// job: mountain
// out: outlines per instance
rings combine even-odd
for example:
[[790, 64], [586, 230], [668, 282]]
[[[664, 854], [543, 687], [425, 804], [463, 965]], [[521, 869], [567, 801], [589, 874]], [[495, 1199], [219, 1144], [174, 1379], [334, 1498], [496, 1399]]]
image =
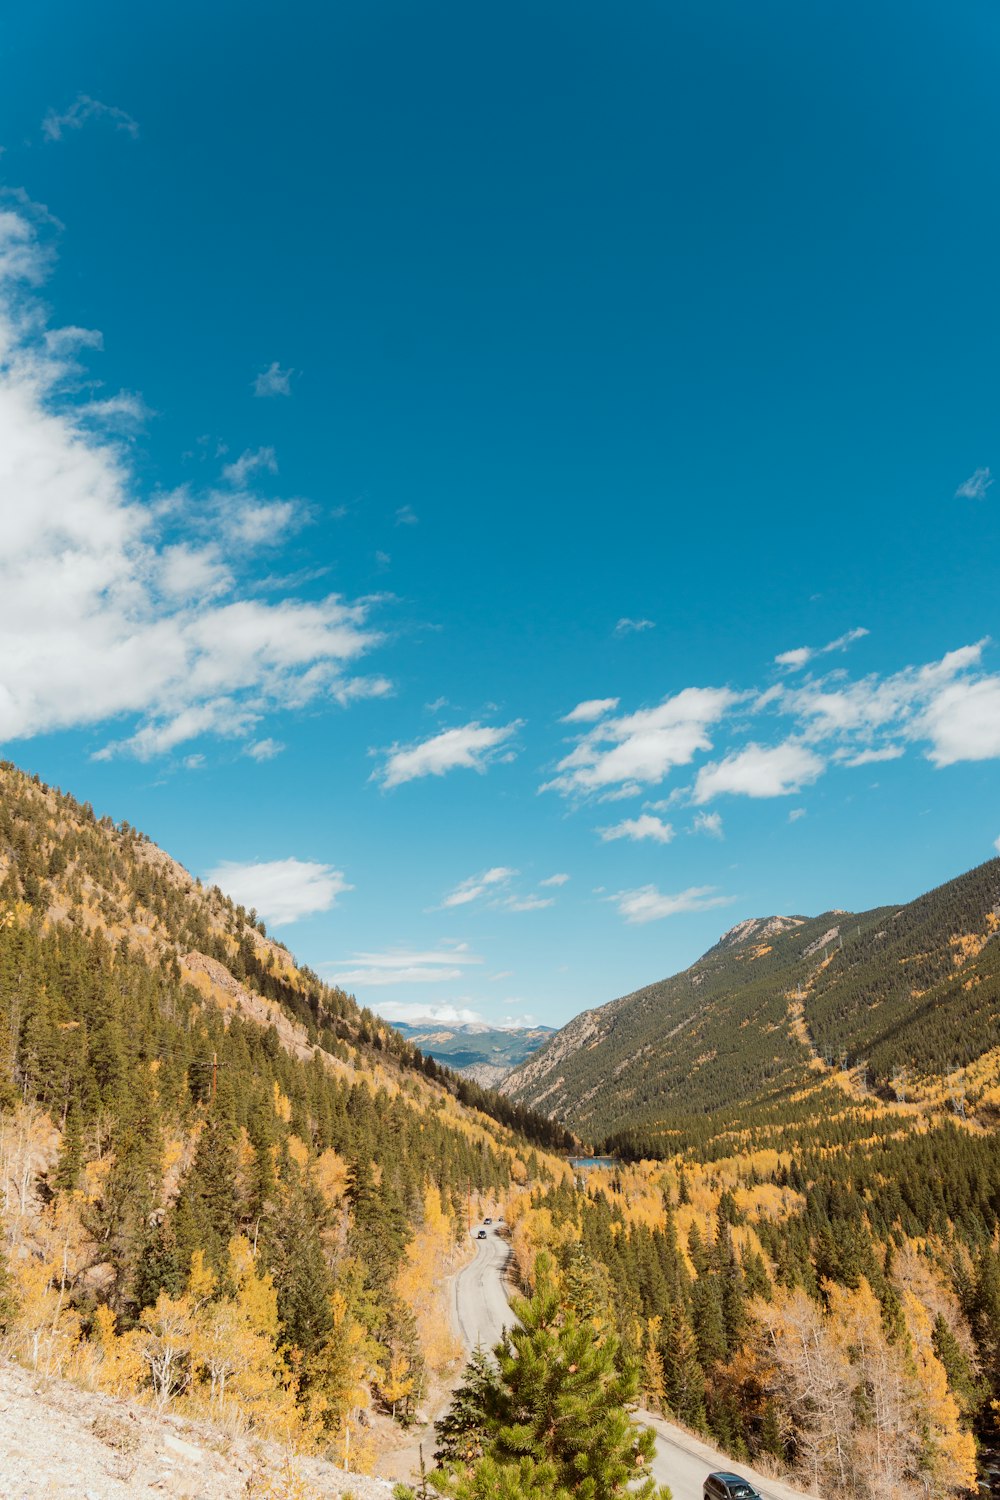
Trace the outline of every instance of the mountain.
[[438, 1025], [425, 1027], [397, 1022], [394, 1027], [424, 1054], [485, 1086], [495, 1086], [514, 1068], [531, 1055], [555, 1033], [555, 1028], [542, 1026], [527, 1028], [493, 1028], [482, 1023], [467, 1023], [449, 1027]]
[[566, 1149], [568, 1132], [442, 1068], [346, 994], [322, 983], [241, 906], [200, 882], [141, 834], [2, 762], [0, 776], [0, 1343], [43, 1376], [68, 1375], [115, 1395], [141, 1395], [286, 1440], [337, 1446], [353, 1431], [355, 1461], [371, 1461], [380, 1420], [409, 1419], [431, 1376], [455, 1358], [443, 1289], [474, 1198], [494, 1204], [517, 1183], [560, 1180], [567, 1170], [546, 1148]]
[[973, 1115], [992, 1124], [1000, 1111], [1000, 862], [997, 858], [910, 903], [858, 913], [834, 910], [815, 917], [777, 916], [741, 921], [688, 970], [577, 1016], [503, 1082], [503, 1091], [517, 1101], [565, 1120], [591, 1139], [607, 1138], [626, 1129], [648, 1132], [732, 1117], [748, 1124], [778, 1102], [837, 1080], [850, 1101], [870, 1097]]

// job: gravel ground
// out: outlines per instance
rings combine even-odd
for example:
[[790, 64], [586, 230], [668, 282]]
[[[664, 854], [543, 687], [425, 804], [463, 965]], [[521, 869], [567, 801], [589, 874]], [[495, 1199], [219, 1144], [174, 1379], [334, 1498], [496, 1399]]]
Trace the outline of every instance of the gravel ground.
[[64, 1381], [43, 1381], [17, 1365], [0, 1360], [0, 1497], [4, 1500], [33, 1500], [40, 1496], [80, 1500], [164, 1500], [165, 1496], [185, 1500], [315, 1500], [319, 1497], [352, 1497], [356, 1500], [389, 1500], [392, 1485], [388, 1481], [351, 1475], [318, 1459], [287, 1459], [279, 1447], [231, 1436], [207, 1424], [171, 1416], [161, 1417], [148, 1407], [82, 1390]]

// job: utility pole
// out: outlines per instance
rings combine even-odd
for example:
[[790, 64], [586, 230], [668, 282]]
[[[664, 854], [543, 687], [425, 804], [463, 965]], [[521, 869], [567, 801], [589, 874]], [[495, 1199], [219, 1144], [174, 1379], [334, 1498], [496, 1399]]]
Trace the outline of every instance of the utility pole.
[[211, 1094], [214, 1101], [217, 1085], [217, 1071], [218, 1067], [217, 1052], [213, 1050], [212, 1067], [212, 1079]]

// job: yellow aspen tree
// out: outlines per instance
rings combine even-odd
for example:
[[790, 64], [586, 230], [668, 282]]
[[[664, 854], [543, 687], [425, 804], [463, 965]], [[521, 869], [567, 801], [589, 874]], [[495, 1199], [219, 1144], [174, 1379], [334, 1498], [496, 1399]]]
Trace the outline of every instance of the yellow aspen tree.
[[379, 1389], [383, 1402], [390, 1407], [393, 1418], [397, 1417], [397, 1409], [400, 1403], [406, 1403], [413, 1392], [414, 1380], [409, 1364], [401, 1352], [393, 1351], [390, 1355], [387, 1371], [379, 1382]]
[[146, 1366], [135, 1340], [128, 1334], [119, 1337], [116, 1328], [116, 1318], [113, 1310], [104, 1303], [95, 1308], [91, 1326], [91, 1337], [85, 1349], [89, 1357], [88, 1371], [93, 1382], [100, 1390], [118, 1397], [128, 1397], [138, 1394], [146, 1374]]
[[913, 1399], [921, 1444], [921, 1466], [944, 1489], [976, 1489], [976, 1459], [975, 1442], [971, 1433], [963, 1429], [959, 1407], [948, 1386], [947, 1374], [933, 1347], [931, 1318], [921, 1303], [908, 1291], [903, 1293], [904, 1312], [913, 1345]]
[[663, 1413], [666, 1398], [666, 1391], [663, 1361], [658, 1348], [663, 1319], [660, 1315], [656, 1315], [646, 1320], [645, 1339], [642, 1367], [642, 1387], [648, 1404], [652, 1410]]
[[195, 1337], [194, 1308], [191, 1297], [187, 1295], [174, 1299], [161, 1290], [155, 1305], [142, 1313], [134, 1338], [140, 1354], [146, 1364], [157, 1402], [164, 1409], [173, 1397], [187, 1389], [191, 1379], [191, 1354]]

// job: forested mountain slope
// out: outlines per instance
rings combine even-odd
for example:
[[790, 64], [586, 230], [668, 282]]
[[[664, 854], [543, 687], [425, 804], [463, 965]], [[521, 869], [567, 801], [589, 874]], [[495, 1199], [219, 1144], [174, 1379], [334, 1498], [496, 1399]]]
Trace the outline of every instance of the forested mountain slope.
[[524, 1267], [543, 1250], [556, 1257], [579, 1308], [608, 1318], [641, 1367], [648, 1402], [714, 1437], [733, 1456], [778, 1457], [815, 1493], [873, 1500], [966, 1495], [979, 1477], [980, 1493], [1000, 1494], [1000, 945], [1000, 861], [994, 860], [912, 903], [859, 914], [775, 917], [742, 922], [687, 971], [576, 1018], [504, 1083], [514, 1097], [562, 1116], [621, 1163], [587, 1175], [581, 1192], [558, 1184], [517, 1201], [511, 1210], [515, 1255]]
[[854, 1094], [943, 1106], [991, 1118], [1000, 1104], [1000, 860], [993, 860], [911, 903], [855, 914], [836, 910], [817, 917], [776, 917], [741, 922], [687, 971], [578, 1016], [501, 1085], [512, 1098], [566, 1120], [590, 1138], [606, 1137], [626, 1124], [641, 1127], [737, 1112], [745, 1124], [804, 1087], [817, 1088], [834, 1076]]
[[566, 1171], [543, 1147], [565, 1145], [567, 1132], [444, 1072], [385, 1024], [296, 964], [255, 918], [214, 889], [209, 891], [141, 835], [4, 764], [0, 781], [0, 1339], [37, 1369], [80, 1375], [105, 1389], [236, 1410], [242, 1420], [310, 1442], [340, 1442], [355, 1425], [355, 1458], [364, 1457], [362, 1413], [374, 1406], [403, 1417], [420, 1397], [426, 1370], [454, 1354], [439, 1300], [441, 1276], [464, 1229], [470, 1194], [495, 1202], [514, 1180], [552, 1181]]

